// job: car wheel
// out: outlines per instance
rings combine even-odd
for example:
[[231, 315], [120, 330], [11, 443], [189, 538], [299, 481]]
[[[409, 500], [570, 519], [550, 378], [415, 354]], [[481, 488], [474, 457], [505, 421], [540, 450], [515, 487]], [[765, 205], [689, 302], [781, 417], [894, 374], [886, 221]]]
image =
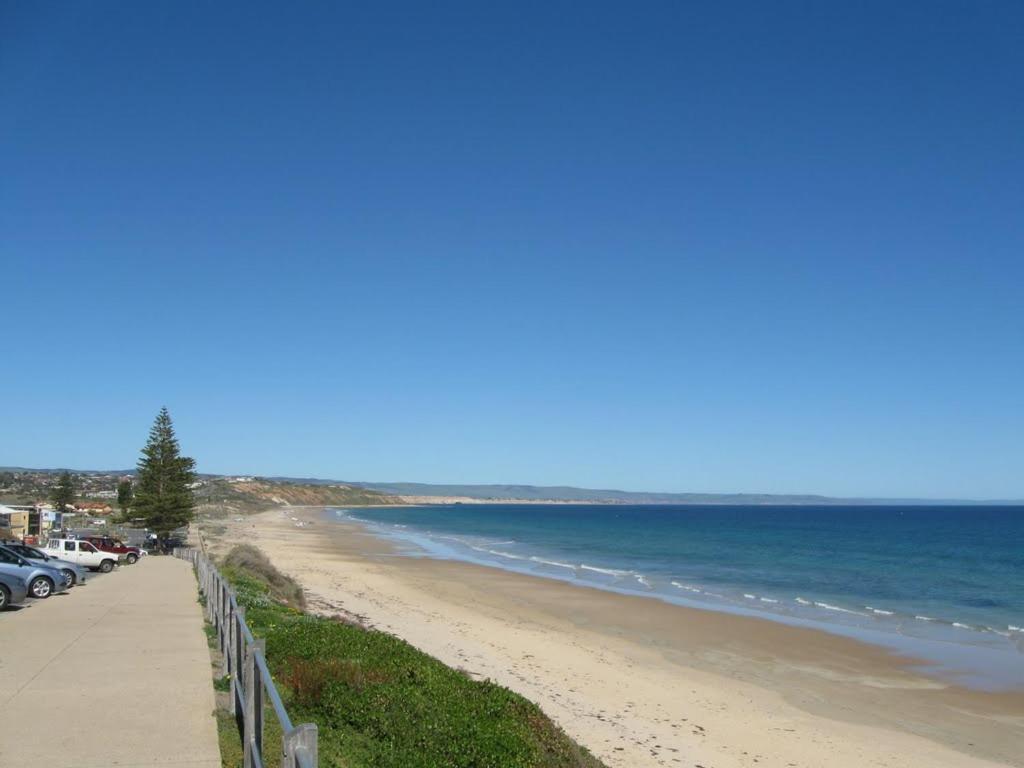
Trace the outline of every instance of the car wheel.
[[32, 580], [29, 589], [30, 594], [34, 597], [40, 599], [48, 598], [52, 594], [54, 587], [53, 582], [46, 577], [40, 576]]
[[9, 591], [6, 586], [0, 585], [0, 611], [4, 610], [8, 606], [10, 601], [10, 596]]
[[112, 571], [114, 566], [113, 561], [109, 560], [103, 560], [99, 568], [102, 573], [108, 573]]
[[64, 575], [67, 586], [74, 586], [76, 582], [75, 572], [70, 569], [62, 569], [62, 572]]
[[138, 560], [138, 556], [133, 553], [128, 554], [126, 559], [128, 564], [134, 564]]

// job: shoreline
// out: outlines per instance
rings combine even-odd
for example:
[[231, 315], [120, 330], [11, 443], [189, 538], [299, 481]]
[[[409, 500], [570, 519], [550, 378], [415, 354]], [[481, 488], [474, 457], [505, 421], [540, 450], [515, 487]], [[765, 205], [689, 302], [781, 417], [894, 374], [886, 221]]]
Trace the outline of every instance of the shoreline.
[[462, 667], [475, 677], [488, 677], [533, 699], [571, 735], [612, 766], [701, 765], [709, 767], [764, 765], [1022, 766], [1017, 746], [1024, 741], [1024, 694], [973, 691], [929, 678], [912, 668], [920, 661], [848, 638], [764, 619], [694, 608], [463, 562], [406, 557], [355, 522], [326, 521], [322, 509], [292, 509], [267, 512], [232, 524], [216, 549], [244, 539], [264, 550], [279, 568], [303, 584], [313, 610], [322, 613], [348, 613], [400, 637], [454, 667]]
[[488, 548], [487, 544], [477, 547], [453, 534], [437, 535], [405, 525], [395, 525], [352, 515], [353, 507], [334, 511], [338, 518], [326, 517], [333, 522], [350, 521], [366, 527], [368, 532], [398, 546], [406, 556], [458, 561], [620, 594], [644, 597], [687, 608], [745, 616], [825, 632], [880, 647], [893, 654], [915, 658], [918, 671], [943, 682], [975, 690], [1024, 693], [1024, 631], [1015, 625], [965, 624], [936, 613], [937, 618], [921, 615], [915, 610], [879, 609], [837, 596], [796, 598], [770, 591], [767, 598], [756, 585], [717, 592], [672, 580], [668, 589], [664, 575], [657, 584], [647, 580], [654, 576], [623, 565], [597, 567], [560, 555], [527, 556], [529, 552], [513, 554]]

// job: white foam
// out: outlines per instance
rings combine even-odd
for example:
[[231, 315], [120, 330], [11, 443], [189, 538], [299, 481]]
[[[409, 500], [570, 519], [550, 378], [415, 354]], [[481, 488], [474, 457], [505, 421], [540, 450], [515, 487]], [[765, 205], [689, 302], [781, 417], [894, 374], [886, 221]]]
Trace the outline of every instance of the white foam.
[[815, 602], [814, 605], [823, 609], [832, 611], [857, 615], [866, 615], [859, 612], [822, 602]]
[[877, 615], [881, 615], [888, 616], [894, 615], [895, 612], [881, 609], [877, 609], [870, 606], [865, 606], [866, 609]]
[[1024, 627], [1021, 627], [1013, 625], [1008, 625], [1007, 629], [1011, 632], [1019, 632], [1024, 633]]
[[930, 622], [937, 621], [937, 619], [930, 617], [922, 615], [915, 615], [914, 618], [918, 620], [926, 621]]
[[776, 599], [768, 598], [764, 597], [760, 597], [762, 598], [759, 598], [761, 602], [770, 603], [774, 604], [780, 602]]
[[974, 629], [970, 626], [962, 623], [956, 622], [952, 622], [952, 626], [963, 629], [969, 629], [967, 630]]
[[592, 566], [585, 564], [581, 564], [579, 569], [596, 572], [608, 575], [617, 576], [617, 577], [631, 575], [630, 571], [619, 570]]
[[[532, 561], [541, 564], [569, 569], [575, 571], [577, 567], [573, 565], [556, 561], [550, 561], [535, 556], [528, 558]], [[519, 560], [523, 558], [515, 558]]]
[[493, 555], [509, 559], [520, 560], [524, 560], [527, 559], [521, 556], [506, 552], [491, 549], [487, 549], [486, 552]]
[[811, 602], [801, 597], [796, 597], [795, 600], [798, 603], [802, 605], [811, 605]]
[[650, 589], [652, 588], [651, 585], [643, 575], [635, 575], [636, 580], [642, 585]]
[[757, 599], [756, 595], [747, 593], [744, 593], [743, 596], [744, 598], [752, 600], [756, 600]]
[[676, 588], [699, 594], [703, 591], [701, 589], [692, 586], [680, 583], [676, 581], [672, 581], [671, 584]]

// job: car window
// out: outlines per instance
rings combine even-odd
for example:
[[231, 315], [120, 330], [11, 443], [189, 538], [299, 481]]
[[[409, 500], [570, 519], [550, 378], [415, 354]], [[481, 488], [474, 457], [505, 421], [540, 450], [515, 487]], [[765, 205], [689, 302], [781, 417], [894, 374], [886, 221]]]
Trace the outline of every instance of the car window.
[[79, 547], [80, 551], [91, 552], [96, 552], [97, 550], [90, 544], [86, 542], [80, 542]]
[[64, 542], [64, 547], [66, 551], [75, 551], [75, 542], [70, 540]]
[[15, 564], [19, 562], [19, 558], [13, 553], [8, 550], [0, 548], [0, 562], [9, 563], [13, 563]]

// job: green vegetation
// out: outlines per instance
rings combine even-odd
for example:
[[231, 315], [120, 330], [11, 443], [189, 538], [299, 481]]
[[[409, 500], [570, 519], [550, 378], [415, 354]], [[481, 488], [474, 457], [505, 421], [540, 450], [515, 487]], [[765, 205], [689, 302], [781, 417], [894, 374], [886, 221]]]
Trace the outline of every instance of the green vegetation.
[[192, 492], [192, 485], [195, 481], [195, 460], [180, 455], [180, 449], [167, 408], [162, 408], [155, 420], [137, 468], [137, 481], [134, 493], [134, 522], [155, 531], [161, 541], [165, 541], [172, 532], [191, 522], [196, 504]]
[[129, 511], [134, 499], [134, 490], [132, 481], [129, 479], [124, 479], [119, 482], [117, 486], [117, 503], [120, 510], [120, 517], [124, 520], [128, 520]]
[[259, 583], [273, 600], [301, 610], [305, 608], [305, 601], [303, 591], [297, 583], [277, 570], [263, 552], [251, 545], [236, 545], [224, 559], [222, 565], [224, 571], [236, 574]]
[[235, 716], [227, 709], [223, 707], [218, 707], [213, 711], [216, 718], [222, 768], [242, 768], [244, 755], [241, 741]]
[[76, 499], [76, 491], [74, 479], [70, 472], [65, 471], [61, 474], [59, 479], [51, 494], [51, 501], [55, 509], [63, 511], [73, 506]]
[[252, 632], [265, 639], [268, 662], [293, 722], [313, 721], [319, 725], [321, 766], [398, 768], [603, 768], [601, 763], [562, 732], [535, 704], [495, 683], [475, 681], [391, 635], [326, 618], [313, 617], [281, 602], [301, 590], [264, 559], [256, 561], [249, 552], [235, 550], [226, 557], [222, 572], [234, 586]]

